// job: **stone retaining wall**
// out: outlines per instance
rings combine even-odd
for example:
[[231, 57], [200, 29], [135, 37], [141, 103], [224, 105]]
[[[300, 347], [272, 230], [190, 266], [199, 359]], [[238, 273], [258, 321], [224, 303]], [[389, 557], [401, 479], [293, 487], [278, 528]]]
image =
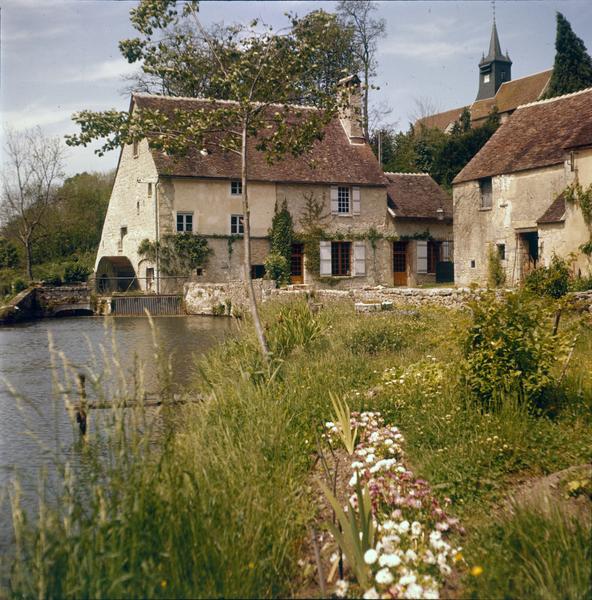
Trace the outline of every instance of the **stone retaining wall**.
[[[236, 316], [248, 310], [249, 306], [244, 284], [241, 280], [232, 282], [212, 284], [208, 283], [187, 282], [184, 286], [184, 298], [186, 313], [196, 315], [232, 315]], [[264, 301], [268, 298], [271, 291], [275, 286], [275, 282], [259, 279], [253, 282], [258, 302]]]

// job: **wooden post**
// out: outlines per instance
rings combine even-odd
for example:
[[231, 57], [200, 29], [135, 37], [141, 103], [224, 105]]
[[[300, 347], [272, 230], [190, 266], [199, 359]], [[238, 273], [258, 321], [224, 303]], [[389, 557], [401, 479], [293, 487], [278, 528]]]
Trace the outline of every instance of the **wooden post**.
[[79, 372], [78, 378], [79, 404], [76, 413], [76, 420], [79, 425], [80, 434], [84, 436], [86, 434], [87, 424], [87, 408], [85, 384], [85, 375]]

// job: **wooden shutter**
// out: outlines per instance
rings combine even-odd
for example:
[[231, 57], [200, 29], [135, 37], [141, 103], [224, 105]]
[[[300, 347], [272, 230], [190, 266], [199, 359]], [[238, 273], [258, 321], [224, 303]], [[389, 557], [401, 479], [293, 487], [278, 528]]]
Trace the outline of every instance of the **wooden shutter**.
[[331, 241], [320, 241], [320, 276], [330, 276], [332, 273], [331, 246]]
[[353, 187], [352, 190], [352, 197], [353, 215], [360, 215], [360, 198], [361, 196], [359, 187]]
[[427, 273], [428, 263], [428, 258], [427, 241], [420, 240], [416, 242], [417, 257], [417, 273]]
[[338, 187], [336, 186], [331, 186], [331, 193], [330, 191], [331, 197], [331, 213], [334, 214], [338, 214]]
[[354, 244], [354, 249], [353, 274], [357, 276], [362, 276], [366, 275], [366, 245], [364, 241], [355, 241]]

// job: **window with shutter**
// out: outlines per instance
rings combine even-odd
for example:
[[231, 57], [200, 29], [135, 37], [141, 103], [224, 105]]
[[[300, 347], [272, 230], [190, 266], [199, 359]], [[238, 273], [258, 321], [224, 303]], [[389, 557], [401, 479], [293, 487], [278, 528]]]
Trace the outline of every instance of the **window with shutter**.
[[417, 269], [417, 273], [427, 273], [428, 261], [428, 256], [427, 241], [420, 240], [416, 242], [417, 261], [416, 262]]
[[352, 246], [351, 242], [340, 241], [331, 243], [331, 274], [335, 276], [351, 276], [351, 246]]
[[354, 215], [360, 215], [361, 198], [360, 187], [352, 187], [352, 211]]
[[338, 198], [338, 187], [336, 186], [331, 186], [331, 213], [334, 214], [338, 214], [339, 205]]

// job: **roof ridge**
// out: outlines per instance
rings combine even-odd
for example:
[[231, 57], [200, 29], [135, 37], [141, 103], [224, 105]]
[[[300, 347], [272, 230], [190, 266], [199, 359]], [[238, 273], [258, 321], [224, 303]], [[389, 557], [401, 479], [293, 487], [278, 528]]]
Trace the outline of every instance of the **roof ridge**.
[[582, 94], [592, 92], [592, 86], [584, 89], [559, 96], [551, 98], [536, 101], [518, 106], [516, 110], [542, 104], [549, 103], [559, 100], [568, 98]]
[[[213, 102], [227, 104], [238, 104], [239, 101], [203, 97], [172, 96], [168, 95], [154, 94], [146, 92], [132, 92], [132, 96], [137, 97], [154, 98], [168, 100], [195, 101], [206, 102]], [[293, 108], [297, 108], [311, 110], [318, 110], [318, 107], [295, 104], [270, 103], [269, 106], [289, 106]], [[253, 103], [259, 105], [264, 103], [258, 102]]]
[[547, 72], [551, 72], [552, 74], [553, 68], [551, 67], [547, 69], [546, 69], [533, 73], [516, 78], [506, 81], [504, 81], [500, 87], [514, 83], [524, 79], [534, 77], [538, 75], [540, 75]]
[[420, 176], [430, 176], [429, 173], [424, 172], [418, 173], [398, 172], [384, 172], [385, 175], [399, 175]]

